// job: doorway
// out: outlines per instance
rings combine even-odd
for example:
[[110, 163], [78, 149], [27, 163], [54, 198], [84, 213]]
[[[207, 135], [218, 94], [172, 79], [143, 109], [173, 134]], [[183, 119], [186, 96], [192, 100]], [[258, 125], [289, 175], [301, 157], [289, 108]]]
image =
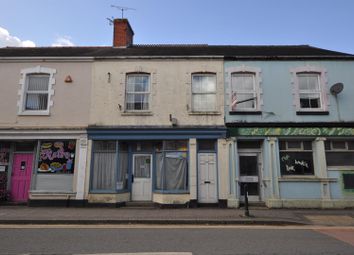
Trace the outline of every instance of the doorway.
[[261, 192], [261, 187], [260, 183], [261, 177], [261, 170], [260, 153], [254, 152], [239, 152], [239, 171], [240, 175], [239, 179], [240, 185], [240, 200], [244, 202], [245, 186], [247, 185], [248, 197], [249, 201], [257, 202], [262, 200]]
[[133, 154], [132, 187], [132, 201], [151, 201], [152, 199], [152, 154]]
[[27, 202], [29, 195], [30, 186], [33, 167], [33, 160], [34, 156], [33, 153], [15, 153], [13, 160], [13, 165], [11, 177], [11, 186], [10, 197], [13, 202]]
[[218, 203], [217, 192], [217, 176], [216, 157], [216, 153], [198, 153], [198, 203]]

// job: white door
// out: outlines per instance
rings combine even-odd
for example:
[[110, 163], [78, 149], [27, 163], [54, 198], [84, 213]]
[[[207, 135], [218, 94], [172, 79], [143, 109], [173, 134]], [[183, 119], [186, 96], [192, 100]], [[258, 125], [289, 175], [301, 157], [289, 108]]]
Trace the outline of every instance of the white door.
[[249, 153], [239, 152], [239, 163], [240, 179], [239, 177], [240, 183], [240, 192], [241, 196], [239, 200], [244, 201], [245, 185], [247, 185], [247, 189], [248, 197], [249, 201], [261, 201], [260, 180], [260, 167], [261, 169], [259, 158], [259, 153]]
[[132, 175], [133, 173], [132, 184], [132, 201], [152, 201], [152, 180], [151, 176], [152, 170], [152, 154], [133, 154], [133, 168]]
[[217, 195], [217, 181], [216, 174], [217, 176], [216, 159], [216, 153], [199, 153], [198, 156], [198, 203], [214, 203], [218, 202]]

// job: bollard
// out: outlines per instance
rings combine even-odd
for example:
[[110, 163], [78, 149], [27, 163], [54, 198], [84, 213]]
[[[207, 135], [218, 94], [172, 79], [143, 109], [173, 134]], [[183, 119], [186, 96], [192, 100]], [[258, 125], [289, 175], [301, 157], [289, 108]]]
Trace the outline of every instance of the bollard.
[[245, 214], [243, 214], [247, 217], [250, 217], [248, 205], [248, 188], [246, 182], [244, 185], [244, 194], [245, 198], [244, 196], [245, 204]]

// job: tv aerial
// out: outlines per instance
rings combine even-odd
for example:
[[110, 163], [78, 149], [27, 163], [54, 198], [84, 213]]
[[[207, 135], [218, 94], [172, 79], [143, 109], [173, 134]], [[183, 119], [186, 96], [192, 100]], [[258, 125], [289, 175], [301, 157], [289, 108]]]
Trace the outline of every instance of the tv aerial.
[[123, 20], [124, 16], [124, 11], [132, 10], [136, 10], [136, 9], [128, 7], [119, 6], [113, 5], [111, 5], [112, 8], [116, 8], [120, 10], [122, 15], [121, 19], [122, 18]]

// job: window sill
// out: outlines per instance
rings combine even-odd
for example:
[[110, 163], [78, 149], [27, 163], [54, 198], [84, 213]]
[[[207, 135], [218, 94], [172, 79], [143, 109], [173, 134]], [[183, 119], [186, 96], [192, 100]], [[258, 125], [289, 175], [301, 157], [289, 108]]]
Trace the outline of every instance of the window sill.
[[180, 191], [176, 190], [166, 191], [168, 190], [153, 190], [153, 193], [162, 194], [167, 194], [165, 195], [172, 194], [177, 194], [181, 195], [185, 194], [189, 194], [189, 191], [185, 190], [181, 191], [183, 190]]
[[328, 166], [327, 169], [329, 171], [354, 171], [354, 166]]
[[215, 112], [217, 111], [213, 112], [200, 112], [196, 111], [194, 112], [190, 112], [187, 114], [192, 115], [221, 115], [221, 113], [219, 112]]
[[296, 175], [298, 176], [287, 176], [279, 177], [278, 180], [280, 182], [319, 182], [326, 181], [335, 182], [338, 180], [335, 178], [321, 178], [314, 176], [302, 176]]
[[120, 114], [123, 116], [153, 116], [153, 113], [149, 111], [135, 111], [129, 112], [131, 111], [127, 111]]
[[262, 115], [262, 111], [230, 111], [229, 114], [232, 115]]
[[26, 111], [18, 113], [18, 116], [48, 116], [50, 115], [49, 111]]
[[298, 111], [297, 110], [296, 115], [329, 115], [329, 111]]

